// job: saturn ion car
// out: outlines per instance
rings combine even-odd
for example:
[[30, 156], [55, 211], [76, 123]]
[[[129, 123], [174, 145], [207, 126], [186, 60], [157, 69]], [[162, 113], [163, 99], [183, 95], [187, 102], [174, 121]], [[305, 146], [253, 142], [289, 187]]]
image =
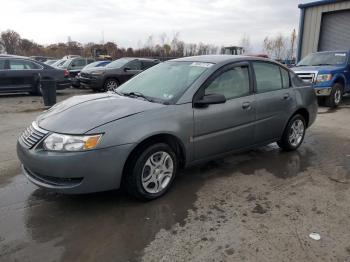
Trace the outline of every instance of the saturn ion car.
[[18, 156], [22, 163], [23, 172], [31, 182], [41, 187], [64, 193], [84, 193], [116, 189], [122, 186], [135, 196], [142, 199], [154, 199], [164, 194], [171, 186], [180, 168], [226, 155], [275, 142], [283, 149], [288, 151], [297, 149], [303, 142], [305, 131], [315, 120], [317, 109], [316, 96], [312, 86], [304, 82], [289, 69], [268, 59], [252, 57], [223, 55], [221, 56], [202, 56], [182, 58], [161, 63], [145, 71], [128, 81], [112, 92], [72, 97], [56, 105], [41, 115], [24, 132], [18, 140], [17, 149]]

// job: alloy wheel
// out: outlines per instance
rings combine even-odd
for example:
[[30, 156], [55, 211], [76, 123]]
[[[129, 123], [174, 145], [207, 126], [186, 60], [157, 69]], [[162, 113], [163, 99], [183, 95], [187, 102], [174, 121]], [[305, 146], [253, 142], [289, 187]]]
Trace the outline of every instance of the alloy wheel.
[[169, 184], [173, 176], [174, 172], [174, 163], [172, 157], [167, 152], [163, 151], [158, 151], [160, 152], [153, 153], [146, 161], [142, 170], [142, 185], [145, 191], [149, 193], [155, 194], [160, 192], [166, 188]]
[[301, 142], [303, 138], [305, 129], [303, 121], [299, 119], [296, 119], [291, 126], [289, 137], [289, 142], [293, 147], [297, 147]]

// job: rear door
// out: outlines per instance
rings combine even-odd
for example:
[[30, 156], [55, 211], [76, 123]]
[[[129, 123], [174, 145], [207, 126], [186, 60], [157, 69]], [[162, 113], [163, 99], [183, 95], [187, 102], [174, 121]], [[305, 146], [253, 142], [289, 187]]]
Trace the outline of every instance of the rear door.
[[278, 138], [280, 138], [283, 132], [286, 122], [295, 110], [296, 104], [294, 91], [291, 87], [289, 75], [287, 70], [274, 63], [259, 61], [252, 62], [255, 75], [256, 101], [256, 114], [255, 137], [254, 139], [255, 143], [260, 143]]
[[9, 62], [9, 68], [6, 73], [7, 77], [9, 78], [9, 82], [8, 91], [24, 91], [35, 92], [37, 87], [38, 81], [40, 77], [40, 71], [42, 70], [42, 66], [33, 62], [33, 61], [22, 59], [15, 59], [13, 58], [8, 60]]
[[221, 94], [225, 96], [227, 100], [224, 104], [214, 104], [201, 108], [194, 108], [194, 135], [193, 139], [194, 147], [194, 156], [195, 160], [204, 159], [227, 152], [245, 147], [252, 144], [254, 128], [255, 110], [254, 96], [252, 93], [252, 74], [248, 63], [238, 63], [226, 66], [215, 73], [204, 85], [204, 94]]

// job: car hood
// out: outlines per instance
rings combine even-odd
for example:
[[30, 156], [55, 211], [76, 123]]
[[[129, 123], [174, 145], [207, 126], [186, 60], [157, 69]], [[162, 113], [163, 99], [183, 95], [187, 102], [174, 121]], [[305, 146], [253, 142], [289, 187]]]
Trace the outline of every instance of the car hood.
[[339, 70], [340, 67], [338, 66], [297, 66], [299, 67], [294, 67], [290, 69], [296, 72], [300, 72], [315, 71], [320, 72], [318, 71], [326, 72], [330, 72], [335, 70]]
[[94, 71], [106, 71], [104, 67], [92, 67], [84, 69], [80, 72], [89, 73], [90, 73]]
[[99, 94], [76, 96], [57, 104], [45, 112], [37, 118], [37, 122], [40, 127], [49, 131], [68, 134], [83, 134], [92, 129], [107, 123], [146, 111], [163, 107], [166, 107], [163, 104], [153, 103], [136, 98], [123, 97], [113, 93], [102, 93], [104, 94]]

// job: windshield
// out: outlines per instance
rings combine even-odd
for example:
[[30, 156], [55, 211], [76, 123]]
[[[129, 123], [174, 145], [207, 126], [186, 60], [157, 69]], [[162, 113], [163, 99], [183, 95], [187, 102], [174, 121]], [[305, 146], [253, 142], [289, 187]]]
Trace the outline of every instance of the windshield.
[[85, 66], [83, 70], [90, 68], [97, 67], [103, 67], [110, 62], [106, 61], [95, 61], [97, 62], [93, 62]]
[[57, 67], [64, 68], [68, 68], [68, 67], [70, 64], [72, 60], [73, 59], [67, 59], [69, 60], [65, 60], [65, 62], [61, 64], [57, 65]]
[[187, 62], [165, 62], [152, 67], [122, 85], [117, 90], [118, 92], [123, 94], [134, 93], [140, 93], [149, 98], [155, 100], [159, 100], [163, 102], [169, 101], [182, 93], [205, 71], [214, 64], [207, 63]]
[[344, 52], [327, 52], [323, 53], [314, 53], [307, 56], [300, 61], [297, 65], [298, 66], [304, 66], [333, 65], [340, 65], [345, 64], [347, 56], [348, 55]]
[[120, 68], [130, 61], [131, 61], [130, 59], [122, 58], [120, 59], [118, 59], [110, 63], [105, 67], [107, 68]]

